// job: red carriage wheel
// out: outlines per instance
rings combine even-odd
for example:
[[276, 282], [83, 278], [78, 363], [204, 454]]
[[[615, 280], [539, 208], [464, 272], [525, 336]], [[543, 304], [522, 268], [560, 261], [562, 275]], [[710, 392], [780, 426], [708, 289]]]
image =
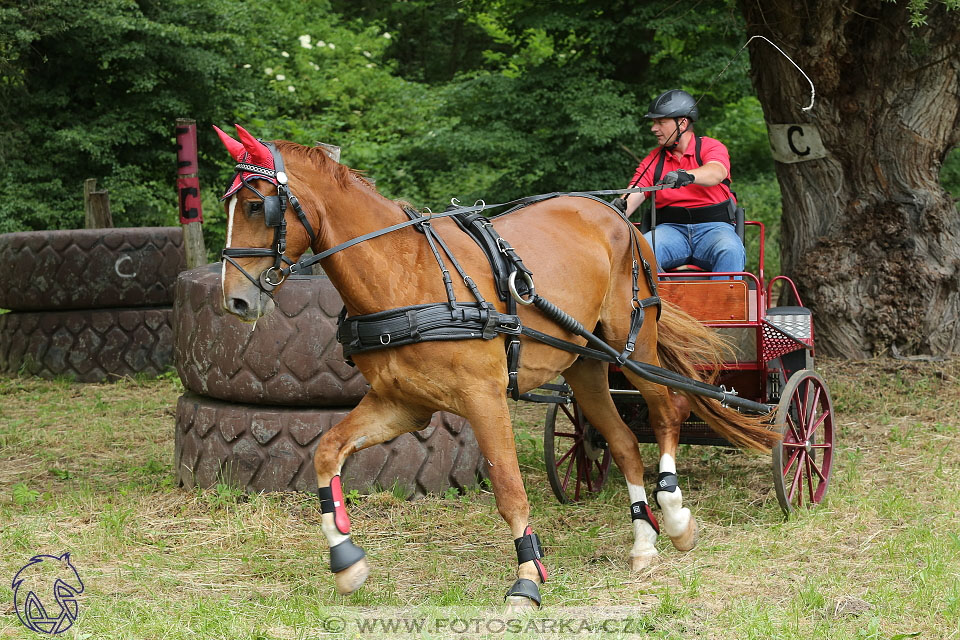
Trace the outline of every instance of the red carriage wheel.
[[551, 405], [547, 412], [544, 430], [544, 454], [548, 479], [555, 495], [561, 503], [575, 502], [601, 489], [607, 477], [611, 455], [607, 443], [583, 415], [576, 400], [569, 403], [556, 403]]
[[801, 370], [792, 375], [784, 388], [775, 419], [781, 430], [782, 440], [773, 450], [774, 483], [781, 508], [787, 515], [796, 508], [820, 503], [826, 492], [831, 472], [834, 452], [834, 429], [831, 399], [827, 385], [819, 375], [809, 370]]

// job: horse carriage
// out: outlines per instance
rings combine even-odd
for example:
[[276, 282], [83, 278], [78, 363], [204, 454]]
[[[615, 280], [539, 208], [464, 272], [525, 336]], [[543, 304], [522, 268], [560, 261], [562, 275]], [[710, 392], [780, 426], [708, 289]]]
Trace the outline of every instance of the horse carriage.
[[[598, 196], [626, 191], [546, 194], [499, 205], [464, 207], [428, 214], [383, 197], [363, 177], [329, 158], [323, 150], [283, 141], [261, 142], [238, 126], [239, 141], [217, 130], [236, 163], [235, 177], [225, 195], [228, 227], [221, 282], [225, 310], [252, 324], [274, 311], [273, 293], [289, 277], [319, 262], [344, 301], [336, 336], [371, 386], [348, 416], [320, 436], [314, 457], [323, 532], [338, 592], [348, 594], [359, 588], [370, 574], [365, 552], [353, 542], [340, 474], [345, 460], [356, 451], [426, 427], [435, 411], [448, 411], [468, 419], [485, 458], [497, 505], [517, 552], [517, 578], [505, 596], [511, 609], [540, 606], [539, 585], [547, 581], [542, 546], [530, 523], [529, 505], [520, 472], [507, 397], [523, 398], [562, 375], [569, 390], [547, 420], [552, 481], [562, 497], [578, 499], [601, 487], [612, 457], [624, 473], [630, 500], [629, 517], [635, 540], [626, 558], [630, 570], [641, 571], [655, 561], [661, 531], [679, 551], [695, 548], [699, 529], [691, 510], [683, 506], [675, 462], [679, 441], [712, 441], [773, 453], [783, 505], [820, 501], [832, 466], [833, 428], [829, 394], [821, 378], [811, 371], [813, 339], [811, 316], [803, 307], [767, 307], [778, 278], [766, 284], [761, 273], [726, 274], [741, 278], [706, 282], [698, 276], [664, 274], [658, 283], [653, 251], [623, 213]], [[661, 513], [660, 525], [648, 504], [638, 440], [651, 438], [641, 428], [646, 421], [660, 449], [660, 476], [652, 493]], [[742, 333], [737, 360], [720, 364], [723, 341], [711, 327]], [[561, 431], [558, 411], [571, 420], [573, 428]], [[495, 206], [507, 209], [501, 216], [486, 217]], [[697, 426], [688, 416], [695, 415], [713, 432]]]
[[[777, 408], [774, 424], [779, 425], [781, 440], [772, 447], [772, 478], [778, 501], [786, 516], [796, 508], [821, 503], [828, 486], [833, 463], [834, 445], [833, 411], [828, 386], [814, 370], [814, 334], [812, 313], [803, 306], [795, 284], [787, 276], [779, 275], [766, 282], [764, 272], [765, 227], [762, 222], [744, 221], [739, 208], [738, 231], [743, 241], [745, 228], [756, 235], [758, 252], [756, 272], [721, 273], [703, 272], [691, 266], [659, 274], [659, 294], [710, 327], [727, 336], [732, 346], [730, 360], [722, 363], [718, 381], [722, 387], [736, 389], [742, 396]], [[574, 395], [563, 388], [564, 400], [550, 404], [544, 423], [544, 453], [549, 482], [557, 499], [565, 503], [586, 499], [604, 486], [612, 458], [607, 443], [585, 417]], [[609, 365], [609, 387], [620, 416], [642, 444], [657, 442], [644, 398], [627, 382], [619, 366]], [[731, 443], [713, 432], [703, 420], [692, 414], [683, 424], [679, 441], [683, 444], [731, 447]], [[775, 306], [775, 286], [780, 284], [793, 299], [795, 306]]]

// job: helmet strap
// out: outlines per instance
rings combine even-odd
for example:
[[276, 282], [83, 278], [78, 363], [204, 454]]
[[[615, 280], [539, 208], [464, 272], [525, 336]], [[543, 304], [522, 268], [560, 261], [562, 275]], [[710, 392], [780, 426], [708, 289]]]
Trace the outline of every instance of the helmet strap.
[[673, 151], [677, 149], [681, 138], [690, 128], [689, 117], [683, 116], [681, 117], [686, 117], [687, 121], [687, 125], [681, 130], [679, 122], [680, 117], [675, 117], [674, 120], [676, 128], [676, 135], [675, 139], [672, 143], [664, 145], [664, 148], [669, 151]]

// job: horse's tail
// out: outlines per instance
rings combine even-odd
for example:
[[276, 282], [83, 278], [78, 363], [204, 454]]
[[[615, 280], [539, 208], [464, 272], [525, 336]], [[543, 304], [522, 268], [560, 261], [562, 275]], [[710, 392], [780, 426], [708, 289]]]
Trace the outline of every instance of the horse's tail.
[[[690, 378], [713, 383], [719, 375], [719, 365], [732, 355], [732, 347], [722, 336], [674, 305], [664, 301], [662, 314], [658, 324], [658, 356], [663, 367]], [[779, 434], [770, 428], [771, 414], [759, 415], [749, 415], [721, 405], [719, 401], [689, 392], [680, 392], [691, 403], [691, 410], [715, 432], [736, 446], [766, 453], [780, 438]], [[709, 365], [710, 369], [704, 370], [697, 366]]]

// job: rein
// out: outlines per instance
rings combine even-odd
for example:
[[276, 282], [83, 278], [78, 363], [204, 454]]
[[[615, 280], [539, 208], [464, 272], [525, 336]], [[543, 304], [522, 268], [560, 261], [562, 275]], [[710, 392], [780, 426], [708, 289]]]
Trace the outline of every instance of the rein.
[[[275, 169], [244, 162], [238, 163], [235, 167], [236, 174], [251, 173], [277, 183], [278, 194], [274, 196], [264, 196], [245, 179], [242, 185], [255, 193], [263, 201], [265, 225], [275, 228], [274, 240], [270, 248], [225, 248], [222, 252], [222, 257], [236, 268], [256, 286], [268, 295], [290, 275], [295, 275], [329, 256], [361, 243], [404, 228], [441, 218], [506, 207], [518, 207], [549, 198], [564, 196], [588, 196], [619, 195], [662, 190], [663, 186], [642, 187], [623, 189], [569, 192], [555, 192], [520, 198], [509, 202], [488, 205], [483, 203], [469, 207], [457, 207], [446, 211], [413, 218], [354, 238], [307, 258], [302, 258], [295, 263], [284, 255], [286, 247], [286, 229], [285, 212], [289, 202], [311, 239], [311, 244], [316, 240], [316, 236], [297, 199], [288, 186], [282, 157], [273, 144], [264, 142], [273, 157]], [[255, 278], [233, 259], [246, 257], [269, 257], [274, 259], [274, 263]]]
[[488, 205], [482, 204], [469, 207], [459, 207], [439, 213], [433, 213], [406, 221], [365, 234], [344, 242], [320, 253], [292, 264], [281, 271], [283, 277], [295, 274], [327, 257], [360, 243], [412, 225], [421, 224], [426, 221], [441, 218], [498, 208], [523, 205], [555, 197], [566, 196], [593, 196], [626, 194], [637, 192], [660, 191], [664, 186], [653, 186], [640, 188], [571, 192], [555, 192], [525, 197], [508, 202]]

